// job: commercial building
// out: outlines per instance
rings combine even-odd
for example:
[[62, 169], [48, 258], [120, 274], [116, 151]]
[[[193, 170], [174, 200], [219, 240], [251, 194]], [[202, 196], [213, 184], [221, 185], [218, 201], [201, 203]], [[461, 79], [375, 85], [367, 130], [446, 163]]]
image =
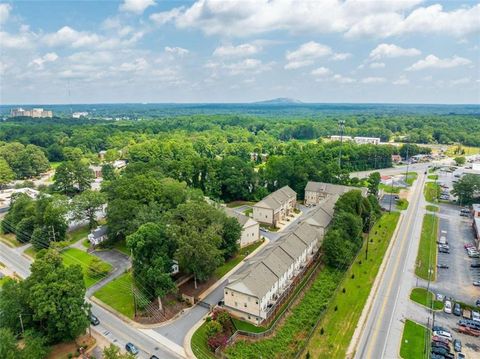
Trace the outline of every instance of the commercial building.
[[87, 117], [89, 113], [87, 112], [76, 112], [72, 113], [72, 118], [79, 119], [83, 117]]
[[253, 219], [258, 222], [274, 226], [287, 219], [287, 218], [296, 207], [296, 192], [288, 186], [285, 186], [267, 196], [259, 202], [253, 205]]
[[240, 240], [240, 247], [244, 247], [250, 244], [259, 240], [260, 238], [260, 226], [258, 222], [247, 216], [243, 214], [237, 212], [231, 208], [225, 207], [224, 210], [228, 217], [235, 218], [239, 223], [242, 227], [242, 230]]
[[22, 108], [18, 108], [16, 109], [12, 109], [10, 113], [12, 117], [22, 117], [43, 118], [52, 118], [53, 116], [53, 112], [48, 110], [44, 110], [43, 108], [34, 108], [30, 110], [26, 110]]
[[344, 136], [336, 135], [332, 135], [331, 137], [330, 135], [330, 140], [333, 141], [353, 141], [353, 138], [350, 136]]
[[304, 201], [305, 205], [315, 205], [324, 199], [328, 196], [333, 195], [341, 195], [352, 190], [358, 190], [362, 192], [362, 196], [366, 197], [368, 193], [368, 189], [364, 187], [356, 187], [340, 185], [332, 184], [328, 183], [318, 182], [309, 181], [305, 188], [305, 192]]
[[378, 145], [380, 142], [380, 138], [374, 137], [354, 137], [354, 142], [358, 144], [371, 144]]

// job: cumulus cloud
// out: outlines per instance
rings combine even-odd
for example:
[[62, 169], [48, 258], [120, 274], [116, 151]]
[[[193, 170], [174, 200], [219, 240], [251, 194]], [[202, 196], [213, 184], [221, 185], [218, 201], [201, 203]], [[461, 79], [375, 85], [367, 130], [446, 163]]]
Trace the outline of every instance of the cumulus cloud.
[[350, 77], [347, 77], [339, 74], [335, 74], [332, 78], [333, 81], [342, 84], [347, 84], [356, 82], [356, 80]]
[[120, 5], [119, 9], [122, 11], [127, 12], [131, 12], [137, 14], [141, 14], [149, 7], [155, 5], [155, 1], [153, 0], [124, 0], [124, 2]]
[[252, 58], [248, 58], [239, 62], [223, 65], [224, 68], [229, 70], [232, 75], [236, 75], [246, 73], [260, 73], [271, 69], [270, 64], [264, 64], [261, 60]]
[[45, 63], [52, 62], [56, 61], [58, 59], [58, 55], [55, 53], [53, 52], [45, 54], [43, 57], [39, 57], [32, 60], [29, 65], [31, 66], [35, 66], [38, 69], [43, 69]]
[[365, 84], [370, 84], [383, 83], [387, 80], [383, 77], [366, 77], [361, 80], [361, 82]]
[[408, 66], [407, 71], [417, 71], [427, 69], [444, 69], [467, 65], [472, 62], [468, 59], [454, 55], [452, 58], [447, 58], [441, 59], [436, 56], [431, 54], [424, 59], [418, 61], [409, 67]]
[[168, 11], [167, 11], [151, 14], [150, 17], [151, 20], [158, 25], [162, 25], [167, 23], [179, 17], [184, 9], [183, 7], [177, 7], [179, 8], [174, 8]]
[[336, 53], [331, 56], [331, 58], [332, 60], [337, 61], [342, 61], [347, 59], [351, 57], [353, 55], [350, 53]]
[[0, 24], [5, 23], [8, 19], [9, 18], [11, 9], [11, 5], [7, 3], [1, 3], [0, 6]]
[[82, 31], [78, 31], [68, 26], [64, 26], [56, 32], [47, 34], [43, 37], [43, 41], [46, 45], [51, 47], [69, 45], [75, 48], [94, 45], [100, 43], [100, 37], [96, 34]]
[[138, 58], [131, 62], [124, 62], [118, 66], [110, 68], [113, 70], [117, 70], [123, 72], [136, 72], [144, 70], [148, 68], [148, 61], [143, 58]]
[[239, 57], [250, 56], [255, 54], [261, 51], [261, 47], [257, 45], [246, 43], [235, 46], [231, 45], [220, 46], [216, 48], [213, 53], [214, 56], [223, 57]]
[[168, 46], [164, 48], [165, 52], [169, 53], [170, 54], [180, 56], [180, 57], [185, 55], [189, 53], [189, 50], [184, 48], [178, 47], [168, 47]]
[[385, 63], [379, 62], [374, 62], [372, 63], [368, 66], [372, 69], [384, 68], [385, 67]]
[[313, 41], [303, 44], [296, 50], [287, 52], [286, 57], [287, 63], [284, 68], [287, 69], [296, 69], [307, 66], [313, 64], [316, 59], [330, 55], [332, 52], [331, 48]]
[[410, 83], [410, 82], [406, 77], [402, 75], [398, 79], [393, 81], [392, 83], [395, 85], [406, 85]]
[[5, 32], [0, 31], [0, 41], [1, 47], [5, 48], [16, 49], [22, 49], [31, 48], [33, 40], [33, 35], [25, 32], [17, 34], [12, 34]]
[[390, 44], [382, 43], [377, 46], [376, 48], [371, 51], [369, 57], [372, 59], [377, 60], [383, 58], [392, 58], [406, 56], [410, 57], [420, 55], [421, 51], [415, 48], [403, 48], [398, 46], [394, 44]]
[[408, 33], [445, 33], [460, 37], [480, 30], [480, 4], [445, 11], [441, 5], [418, 6], [423, 0], [383, 1], [357, 1], [353, 0], [339, 1], [275, 0], [231, 0], [227, 1], [209, 0], [197, 0], [190, 7], [178, 8], [174, 16], [162, 17], [165, 21], [174, 21], [179, 28], [198, 28], [208, 35], [221, 35], [241, 37], [281, 30], [293, 33], [303, 32], [312, 33], [341, 33], [348, 37], [368, 36], [379, 37], [399, 36]]
[[331, 70], [325, 67], [320, 67], [311, 71], [311, 74], [318, 77], [324, 77], [329, 75], [332, 73]]

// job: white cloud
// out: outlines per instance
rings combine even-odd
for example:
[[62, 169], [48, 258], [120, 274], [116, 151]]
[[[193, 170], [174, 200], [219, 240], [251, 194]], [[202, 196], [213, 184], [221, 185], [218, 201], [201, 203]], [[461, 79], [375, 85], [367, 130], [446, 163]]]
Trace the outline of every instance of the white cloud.
[[312, 75], [320, 77], [324, 77], [329, 75], [332, 73], [331, 70], [325, 67], [320, 67], [311, 71], [311, 73]]
[[166, 21], [174, 21], [179, 28], [198, 28], [208, 35], [216, 35], [242, 37], [263, 33], [282, 30], [292, 33], [341, 33], [348, 37], [363, 36], [385, 37], [402, 35], [408, 33], [426, 33], [449, 34], [460, 37], [480, 30], [480, 4], [465, 6], [446, 11], [438, 4], [426, 7], [418, 6], [423, 0], [382, 1], [332, 0], [327, 1], [273, 0], [231, 0], [227, 1], [209, 0], [197, 0], [191, 6], [182, 9], [178, 8], [174, 16], [162, 17]]
[[96, 34], [85, 32], [78, 31], [68, 26], [64, 26], [55, 33], [46, 34], [43, 38], [43, 42], [47, 45], [52, 47], [57, 46], [61, 46], [68, 45], [75, 48], [86, 46], [96, 45], [101, 41], [100, 37]]
[[343, 84], [347, 84], [356, 82], [356, 80], [350, 77], [346, 77], [339, 74], [335, 74], [332, 78], [333, 81], [339, 83]]
[[5, 74], [7, 69], [9, 66], [9, 65], [5, 63], [0, 61], [0, 75], [4, 75]]
[[179, 8], [174, 8], [168, 11], [156, 13], [150, 15], [150, 19], [158, 25], [162, 25], [167, 23], [175, 19], [179, 16], [180, 16], [184, 8], [182, 7], [177, 7]]
[[214, 56], [223, 57], [239, 57], [250, 56], [255, 54], [261, 51], [261, 47], [257, 45], [246, 43], [235, 46], [229, 45], [221, 46], [215, 49], [213, 53]]
[[10, 13], [11, 9], [11, 5], [6, 3], [1, 3], [0, 6], [0, 24], [4, 23], [8, 20]]
[[335, 61], [342, 61], [347, 59], [351, 57], [353, 55], [350, 53], [336, 53], [332, 55], [331, 59]]
[[375, 48], [370, 53], [369, 57], [372, 59], [391, 58], [406, 56], [410, 57], [419, 55], [422, 53], [418, 49], [412, 48], [403, 48], [393, 44], [382, 43]]
[[33, 35], [29, 33], [24, 32], [24, 33], [15, 34], [15, 35], [5, 32], [0, 31], [0, 41], [1, 47], [5, 48], [18, 49], [24, 49], [32, 47]]
[[286, 57], [287, 63], [284, 68], [287, 69], [296, 69], [307, 66], [313, 64], [316, 59], [330, 55], [332, 52], [331, 48], [313, 41], [303, 44], [296, 50], [287, 52]]
[[366, 77], [361, 80], [362, 83], [367, 84], [383, 83], [387, 80], [383, 77]]
[[471, 62], [469, 59], [463, 58], [455, 55], [454, 57], [441, 59], [434, 55], [429, 55], [424, 59], [418, 61], [409, 67], [406, 71], [415, 71], [427, 69], [443, 69], [452, 68], [456, 67], [470, 64]]
[[456, 85], [467, 84], [471, 82], [471, 79], [466, 77], [462, 78], [461, 78], [454, 80], [452, 80], [451, 83], [452, 85]]
[[372, 63], [368, 66], [372, 69], [385, 68], [385, 63], [379, 62], [374, 62]]
[[119, 9], [122, 11], [127, 12], [131, 12], [137, 14], [141, 14], [149, 7], [155, 5], [155, 1], [153, 0], [124, 0], [124, 2], [120, 5]]
[[410, 82], [406, 77], [402, 75], [398, 79], [393, 81], [392, 83], [395, 85], [406, 85], [410, 83]]
[[178, 47], [167, 47], [169, 46], [165, 47], [165, 52], [166, 52], [173, 55], [177, 55], [181, 57], [188, 54], [189, 52], [189, 50], [184, 48]]
[[44, 68], [44, 64], [50, 62], [54, 62], [58, 59], [58, 55], [56, 53], [52, 52], [53, 53], [48, 53], [46, 54], [42, 57], [36, 58], [30, 62], [29, 66], [36, 66], [38, 70], [39, 69], [43, 69]]
[[143, 58], [138, 58], [131, 62], [125, 62], [119, 65], [120, 66], [111, 67], [112, 70], [117, 70], [123, 72], [135, 72], [144, 70], [148, 68], [148, 62]]
[[236, 75], [246, 73], [260, 73], [271, 69], [271, 66], [269, 64], [265, 64], [259, 59], [248, 58], [239, 62], [223, 65], [224, 68], [229, 70], [232, 75]]

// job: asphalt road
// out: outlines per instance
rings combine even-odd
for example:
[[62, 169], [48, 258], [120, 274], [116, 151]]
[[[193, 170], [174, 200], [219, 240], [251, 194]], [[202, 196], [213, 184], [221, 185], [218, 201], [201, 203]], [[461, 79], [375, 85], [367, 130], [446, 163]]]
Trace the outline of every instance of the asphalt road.
[[424, 210], [423, 187], [426, 177], [424, 173], [426, 165], [417, 168], [419, 177], [412, 187], [412, 192], [410, 198], [410, 204], [399, 224], [398, 231], [393, 241], [393, 247], [386, 264], [385, 271], [381, 274], [378, 291], [373, 299], [373, 303], [355, 353], [355, 358], [398, 358], [398, 351], [403, 329], [402, 319], [404, 316], [414, 275], [414, 267], [420, 234]]
[[[99, 319], [101, 324], [92, 328], [105, 337], [107, 340], [124, 349], [127, 342], [132, 342], [142, 351], [137, 357], [143, 359], [148, 359], [153, 353], [160, 358], [173, 359], [182, 357], [172, 351], [167, 344], [162, 344], [141, 332], [140, 330], [131, 326], [96, 304], [92, 302], [92, 311]], [[0, 262], [4, 263], [9, 268], [14, 271], [21, 277], [26, 278], [30, 273], [30, 267], [31, 261], [24, 257], [17, 251], [0, 242]]]

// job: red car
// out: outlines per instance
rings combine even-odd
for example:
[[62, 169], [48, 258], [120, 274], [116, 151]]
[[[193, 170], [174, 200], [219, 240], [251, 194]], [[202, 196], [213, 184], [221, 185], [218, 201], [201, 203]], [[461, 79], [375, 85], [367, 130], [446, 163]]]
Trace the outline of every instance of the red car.
[[474, 244], [470, 243], [466, 243], [465, 245], [464, 243], [464, 247], [465, 249], [469, 248], [473, 248], [474, 246]]
[[443, 343], [449, 345], [449, 341], [447, 339], [436, 336], [433, 336], [432, 339], [433, 342], [438, 342]]

